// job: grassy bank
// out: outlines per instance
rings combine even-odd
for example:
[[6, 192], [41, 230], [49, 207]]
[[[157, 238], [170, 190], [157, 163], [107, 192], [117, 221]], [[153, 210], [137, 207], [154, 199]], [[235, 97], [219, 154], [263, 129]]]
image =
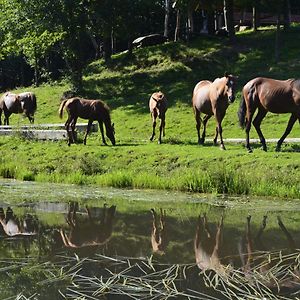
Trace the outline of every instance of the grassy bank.
[[[119, 144], [115, 147], [99, 145], [99, 138], [94, 134], [86, 147], [80, 144], [68, 147], [65, 142], [54, 143], [25, 141], [21, 142], [16, 138], [7, 138], [1, 143], [0, 176], [25, 180], [29, 180], [86, 184], [95, 184], [104, 186], [167, 189], [208, 193], [249, 194], [300, 198], [299, 181], [299, 154], [290, 152], [276, 153], [273, 146], [270, 152], [265, 153], [258, 149], [250, 155], [245, 151], [242, 145], [227, 145], [227, 151], [222, 151], [212, 145], [202, 146], [187, 144], [168, 144], [159, 145], [147, 143], [133, 144]], [[287, 149], [291, 146], [286, 144]]]
[[[299, 76], [300, 72], [297, 41], [300, 33], [299, 26], [282, 36], [280, 64], [273, 61], [275, 33], [271, 28], [257, 34], [249, 32], [238, 35], [236, 45], [232, 47], [224, 39], [201, 37], [189, 44], [172, 43], [136, 50], [131, 58], [125, 53], [114, 55], [108, 67], [101, 59], [92, 63], [85, 69], [83, 97], [100, 98], [106, 101], [112, 109], [112, 119], [115, 124], [117, 147], [105, 147], [100, 145], [99, 133], [93, 134], [89, 137], [87, 146], [79, 144], [68, 147], [65, 142], [43, 142], [27, 141], [9, 137], [0, 137], [0, 176], [25, 180], [94, 184], [107, 186], [170, 189], [196, 192], [260, 195], [300, 198], [299, 146], [295, 144], [284, 144], [281, 154], [274, 151], [275, 145], [269, 145], [269, 153], [263, 153], [256, 144], [253, 154], [248, 155], [242, 145], [227, 145], [227, 151], [223, 151], [209, 143], [205, 146], [196, 145], [197, 140], [194, 120], [190, 102], [193, 88], [198, 81], [204, 79], [212, 80], [227, 71], [239, 76], [237, 99], [235, 103], [228, 108], [223, 124], [223, 138], [242, 137], [246, 136], [238, 125], [237, 114], [241, 87], [249, 80], [257, 76], [264, 76], [282, 79]], [[32, 88], [38, 99], [37, 123], [54, 123], [61, 122], [57, 112], [61, 94], [69, 88], [67, 83], [55, 83], [36, 88]], [[162, 146], [148, 141], [151, 131], [151, 121], [148, 109], [148, 101], [150, 93], [159, 89], [166, 93], [169, 104], [166, 122], [166, 137]], [[268, 114], [261, 127], [266, 138], [279, 138], [285, 130], [289, 115]], [[208, 123], [207, 138], [213, 138], [215, 123], [212, 118]], [[28, 122], [13, 114], [11, 124], [22, 124]], [[299, 125], [297, 123], [289, 137], [299, 137]], [[256, 131], [252, 128], [251, 137], [257, 137]]]

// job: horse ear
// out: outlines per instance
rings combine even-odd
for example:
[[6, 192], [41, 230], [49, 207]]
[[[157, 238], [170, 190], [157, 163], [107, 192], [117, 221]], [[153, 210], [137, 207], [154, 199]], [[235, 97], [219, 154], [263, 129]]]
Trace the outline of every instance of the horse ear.
[[230, 74], [226, 71], [225, 70], [224, 77], [226, 77], [226, 79], [229, 75]]

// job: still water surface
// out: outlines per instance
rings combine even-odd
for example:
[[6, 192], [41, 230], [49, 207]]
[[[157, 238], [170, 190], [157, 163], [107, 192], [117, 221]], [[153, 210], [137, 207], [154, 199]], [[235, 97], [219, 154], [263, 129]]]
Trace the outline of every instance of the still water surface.
[[300, 201], [218, 197], [168, 192], [108, 189], [68, 185], [46, 184], [1, 180], [0, 185], [0, 281], [1, 299], [16, 299], [18, 295], [28, 299], [236, 299], [300, 299], [299, 249], [300, 245]]

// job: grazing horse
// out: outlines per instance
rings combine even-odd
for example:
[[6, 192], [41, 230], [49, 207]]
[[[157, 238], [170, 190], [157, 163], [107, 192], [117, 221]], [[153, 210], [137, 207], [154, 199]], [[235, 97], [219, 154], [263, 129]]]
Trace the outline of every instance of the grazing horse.
[[265, 139], [260, 128], [261, 123], [268, 111], [274, 113], [291, 113], [291, 115], [286, 129], [284, 133], [277, 143], [276, 151], [280, 151], [281, 146], [284, 140], [291, 130], [297, 118], [300, 124], [300, 79], [289, 79], [284, 81], [267, 78], [260, 77], [250, 80], [243, 88], [241, 105], [238, 114], [241, 127], [245, 127], [246, 135], [246, 147], [250, 153], [252, 150], [249, 141], [249, 135], [252, 119], [257, 108], [258, 112], [253, 122], [253, 124], [259, 136], [264, 151], [267, 151]]
[[105, 145], [107, 145], [104, 135], [103, 126], [103, 122], [106, 129], [106, 134], [109, 139], [114, 146], [115, 144], [115, 137], [114, 124], [111, 123], [109, 108], [103, 101], [99, 100], [91, 100], [75, 97], [69, 99], [63, 100], [60, 106], [59, 111], [60, 118], [63, 118], [63, 113], [64, 107], [68, 113], [68, 118], [65, 124], [66, 129], [68, 134], [68, 145], [70, 146], [71, 143], [75, 143], [75, 130], [77, 119], [78, 117], [89, 120], [88, 123], [86, 132], [83, 143], [86, 145], [87, 136], [90, 131], [92, 124], [94, 120], [98, 121], [102, 137], [102, 140]]
[[101, 217], [99, 222], [94, 218], [92, 216], [92, 208], [85, 207], [89, 218], [83, 223], [80, 223], [78, 219], [77, 220], [78, 203], [71, 203], [70, 206], [67, 217], [67, 222], [71, 228], [68, 236], [63, 229], [60, 230], [60, 234], [63, 242], [66, 247], [71, 248], [80, 248], [90, 246], [95, 246], [102, 245], [106, 244], [109, 240], [111, 236], [113, 227], [113, 222], [115, 214], [116, 206], [113, 205], [107, 209], [105, 204], [103, 208], [103, 213]]
[[166, 230], [166, 220], [165, 222], [166, 214], [164, 210], [160, 209], [160, 218], [158, 221], [158, 217], [154, 209], [151, 209], [151, 211], [153, 219], [152, 225], [151, 240], [152, 248], [153, 252], [161, 255], [165, 254], [166, 249], [168, 244]]
[[34, 93], [30, 92], [24, 92], [19, 94], [15, 94], [8, 92], [3, 95], [0, 99], [0, 125], [2, 125], [1, 119], [2, 111], [4, 114], [4, 125], [9, 125], [9, 118], [12, 113], [18, 114], [19, 113], [24, 113], [25, 116], [29, 118], [30, 123], [34, 123], [34, 114], [37, 108], [36, 97]]
[[158, 116], [160, 120], [161, 118], [160, 127], [160, 132], [159, 136], [158, 143], [161, 144], [161, 139], [162, 133], [163, 131], [163, 136], [165, 136], [165, 114], [167, 110], [167, 100], [164, 94], [160, 91], [152, 94], [149, 101], [149, 107], [152, 118], [153, 128], [152, 136], [150, 137], [150, 141], [153, 141], [155, 135], [156, 119]]
[[[222, 128], [221, 124], [226, 112], [227, 108], [230, 103], [234, 102], [235, 98], [235, 89], [236, 77], [232, 75], [225, 73], [224, 77], [215, 79], [213, 82], [206, 80], [198, 82], [194, 89], [193, 93], [192, 102], [194, 113], [196, 121], [196, 126], [198, 137], [198, 144], [204, 144], [206, 129], [207, 122], [213, 114], [217, 122], [216, 130], [216, 134], [214, 140], [214, 144], [217, 145], [217, 138], [219, 133], [221, 142], [220, 147], [225, 150], [222, 134]], [[200, 130], [201, 122], [203, 122], [203, 131], [201, 139], [200, 137]], [[202, 121], [201, 117], [201, 113], [206, 114]]]

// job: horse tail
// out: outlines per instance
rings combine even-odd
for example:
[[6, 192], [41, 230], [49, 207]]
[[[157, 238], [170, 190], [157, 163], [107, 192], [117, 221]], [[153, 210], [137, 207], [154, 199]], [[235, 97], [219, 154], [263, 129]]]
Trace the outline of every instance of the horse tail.
[[240, 107], [238, 113], [239, 123], [241, 127], [241, 128], [245, 128], [246, 122], [246, 109], [247, 111], [246, 102], [244, 97], [242, 94], [242, 99], [240, 105]]
[[68, 100], [68, 99], [64, 100], [63, 100], [59, 108], [59, 117], [62, 118], [63, 117], [63, 113], [64, 107], [66, 103]]
[[31, 93], [31, 98], [33, 105], [33, 111], [35, 112], [37, 108], [37, 104], [36, 95], [33, 93]]

